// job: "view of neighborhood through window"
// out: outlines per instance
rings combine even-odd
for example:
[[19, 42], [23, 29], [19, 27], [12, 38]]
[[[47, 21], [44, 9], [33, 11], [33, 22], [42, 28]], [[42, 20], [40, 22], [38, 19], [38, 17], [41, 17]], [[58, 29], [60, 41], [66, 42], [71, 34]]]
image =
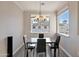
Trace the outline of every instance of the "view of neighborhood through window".
[[46, 33], [50, 31], [50, 25], [49, 16], [47, 16], [41, 15], [43, 16], [36, 15], [32, 15], [31, 18], [31, 32], [34, 33]]
[[58, 15], [57, 18], [58, 23], [57, 21], [58, 25], [58, 27], [57, 25], [58, 29], [58, 33], [61, 33], [69, 35], [69, 10], [68, 9]]

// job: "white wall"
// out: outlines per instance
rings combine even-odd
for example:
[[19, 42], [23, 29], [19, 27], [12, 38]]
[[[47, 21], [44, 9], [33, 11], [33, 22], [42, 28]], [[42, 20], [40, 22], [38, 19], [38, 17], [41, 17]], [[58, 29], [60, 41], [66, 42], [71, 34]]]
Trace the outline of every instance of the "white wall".
[[[31, 37], [38, 37], [38, 34], [34, 33], [31, 33], [31, 19], [30, 18], [31, 14], [38, 14], [38, 12], [34, 11], [24, 11], [23, 15], [24, 13], [24, 34], [27, 34], [27, 37], [29, 41]], [[46, 36], [44, 37], [48, 37], [51, 36], [53, 39], [53, 36], [56, 32], [56, 16], [55, 15], [57, 14], [49, 12], [48, 12], [44, 12], [41, 14], [45, 15], [49, 15], [50, 19], [50, 32], [48, 33], [43, 34]]]
[[21, 10], [12, 2], [0, 2], [0, 56], [6, 56], [7, 50], [7, 41], [6, 43], [7, 39], [6, 40], [7, 36], [13, 36], [13, 52], [15, 52], [19, 46], [20, 47], [22, 45], [22, 41], [23, 27], [23, 14]]
[[70, 25], [70, 36], [68, 37], [62, 35], [61, 44], [61, 45], [70, 55], [74, 57], [79, 56], [79, 33], [78, 35], [79, 31], [79, 13], [78, 15], [79, 11], [79, 8], [78, 10], [79, 6], [79, 3], [77, 2], [69, 2], [69, 6], [70, 14], [70, 22], [69, 20], [70, 24], [69, 27]]

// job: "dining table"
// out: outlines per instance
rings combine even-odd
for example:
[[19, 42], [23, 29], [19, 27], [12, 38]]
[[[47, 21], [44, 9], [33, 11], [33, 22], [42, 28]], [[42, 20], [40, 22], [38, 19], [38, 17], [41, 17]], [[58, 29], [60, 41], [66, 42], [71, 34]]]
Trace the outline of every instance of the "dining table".
[[[27, 48], [27, 52], [26, 56], [28, 57], [28, 45], [36, 47], [37, 43], [37, 40], [40, 39], [46, 39], [46, 45], [50, 45], [51, 43], [55, 43], [55, 41], [52, 42], [50, 38], [48, 37], [44, 38], [31, 38], [31, 40], [27, 42], [26, 41]], [[55, 54], [54, 56], [56, 56]]]

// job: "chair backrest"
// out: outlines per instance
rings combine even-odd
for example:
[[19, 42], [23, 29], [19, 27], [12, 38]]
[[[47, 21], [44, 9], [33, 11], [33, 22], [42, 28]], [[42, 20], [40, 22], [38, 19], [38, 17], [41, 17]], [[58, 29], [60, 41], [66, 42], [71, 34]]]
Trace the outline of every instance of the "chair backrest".
[[37, 39], [37, 53], [44, 52], [46, 52], [46, 39]]
[[44, 38], [44, 34], [40, 33], [39, 36], [39, 38]]
[[26, 48], [26, 39], [25, 38], [27, 37], [23, 36], [23, 38], [24, 48]]
[[58, 49], [59, 48], [60, 36], [57, 36], [56, 39], [55, 45]]

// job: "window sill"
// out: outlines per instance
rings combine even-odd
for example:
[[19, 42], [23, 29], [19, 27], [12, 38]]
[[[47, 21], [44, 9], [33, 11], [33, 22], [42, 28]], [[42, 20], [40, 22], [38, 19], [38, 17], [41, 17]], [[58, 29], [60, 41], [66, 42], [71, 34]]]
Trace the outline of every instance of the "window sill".
[[51, 33], [49, 32], [30, 32], [33, 33]]
[[59, 35], [67, 37], [71, 37], [69, 35], [61, 33], [58, 33]]

